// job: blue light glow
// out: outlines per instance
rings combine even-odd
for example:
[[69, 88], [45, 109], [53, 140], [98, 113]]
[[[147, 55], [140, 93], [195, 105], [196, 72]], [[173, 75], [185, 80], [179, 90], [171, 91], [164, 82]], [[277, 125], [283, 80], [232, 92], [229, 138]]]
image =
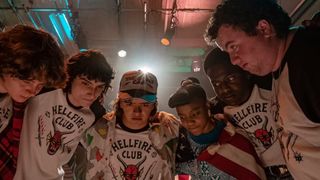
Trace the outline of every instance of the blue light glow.
[[68, 39], [72, 41], [73, 41], [72, 32], [71, 33], [71, 28], [67, 19], [64, 13], [59, 13], [58, 16], [62, 25], [63, 28], [65, 32]]
[[49, 15], [49, 18], [53, 26], [53, 27], [57, 34], [59, 38], [62, 43], [63, 44], [64, 44], [63, 37], [62, 39], [61, 32], [61, 28], [59, 26], [58, 22], [56, 20], [56, 14], [53, 13]]

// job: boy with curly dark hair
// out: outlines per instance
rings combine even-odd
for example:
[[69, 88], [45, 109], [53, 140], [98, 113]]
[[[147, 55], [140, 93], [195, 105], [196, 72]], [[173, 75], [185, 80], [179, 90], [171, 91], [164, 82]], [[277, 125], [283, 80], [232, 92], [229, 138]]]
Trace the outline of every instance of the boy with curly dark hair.
[[37, 96], [31, 99], [26, 108], [25, 115], [25, 120], [29, 122], [24, 124], [23, 127], [20, 146], [24, 149], [19, 154], [17, 171], [15, 177], [17, 179], [62, 179], [64, 174], [63, 166], [70, 160], [79, 143], [81, 135], [94, 123], [96, 119], [103, 115], [106, 111], [97, 111], [100, 106], [100, 99], [108, 90], [111, 82], [114, 77], [114, 73], [112, 68], [100, 51], [89, 50], [77, 54], [71, 57], [68, 62], [67, 69], [69, 77], [66, 88], [54, 90]]
[[318, 135], [320, 132], [320, 98], [319, 94], [320, 90], [319, 77], [320, 56], [319, 52], [320, 30], [314, 25], [303, 27], [291, 27], [291, 22], [290, 18], [280, 6], [273, 0], [227, 0], [218, 6], [212, 17], [211, 22], [207, 31], [207, 39], [217, 44], [221, 50], [226, 51], [230, 56], [231, 63], [238, 66], [254, 75], [263, 76], [271, 74], [273, 78], [272, 87], [273, 96], [269, 99], [274, 106], [275, 121], [280, 124], [281, 128], [279, 135], [283, 153], [288, 169], [295, 179], [318, 179], [318, 170], [320, 167], [320, 142]]
[[65, 70], [63, 54], [54, 38], [48, 33], [29, 26], [18, 25], [7, 31], [0, 33], [0, 113], [0, 179], [12, 179], [16, 170], [17, 160], [19, 150], [20, 134], [23, 122], [24, 109], [27, 102], [30, 98], [38, 94], [43, 87], [48, 87], [59, 88], [64, 87], [67, 76]]

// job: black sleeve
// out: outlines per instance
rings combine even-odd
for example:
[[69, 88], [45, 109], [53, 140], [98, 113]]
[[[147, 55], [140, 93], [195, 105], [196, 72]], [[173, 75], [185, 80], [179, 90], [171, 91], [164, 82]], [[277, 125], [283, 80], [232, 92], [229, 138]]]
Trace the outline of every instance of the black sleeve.
[[292, 47], [291, 46], [286, 55], [288, 64], [290, 85], [297, 102], [307, 118], [316, 123], [320, 123], [320, 68], [320, 29], [300, 29], [296, 34], [292, 43], [294, 43]]
[[255, 84], [260, 88], [264, 89], [269, 90], [271, 91], [272, 87], [272, 73], [270, 73], [264, 76], [251, 75], [250, 77], [250, 81], [254, 84]]
[[95, 120], [102, 118], [103, 114], [104, 116], [106, 112], [106, 110], [103, 106], [99, 101], [98, 98], [97, 100], [93, 102], [93, 103], [90, 107], [90, 108], [95, 115]]

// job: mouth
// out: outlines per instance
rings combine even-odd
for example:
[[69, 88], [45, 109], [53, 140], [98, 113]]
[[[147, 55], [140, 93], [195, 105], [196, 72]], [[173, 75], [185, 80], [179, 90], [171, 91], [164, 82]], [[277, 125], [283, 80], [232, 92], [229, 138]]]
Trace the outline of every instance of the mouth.
[[241, 65], [242, 69], [243, 69], [247, 70], [248, 68], [248, 63], [245, 63]]
[[223, 96], [223, 98], [225, 101], [229, 101], [234, 99], [235, 97], [235, 95], [225, 95], [227, 96]]
[[138, 117], [133, 117], [130, 119], [137, 121], [143, 120], [141, 119], [143, 118]]
[[21, 103], [24, 102], [30, 98], [32, 97], [26, 96], [28, 97], [24, 96], [20, 96], [14, 100]]
[[93, 103], [94, 100], [86, 99], [84, 99], [84, 103], [85, 102], [89, 104]]
[[191, 132], [198, 130], [197, 129], [196, 127], [191, 127], [193, 128], [189, 128], [187, 129]]
[[196, 136], [200, 135], [201, 133], [196, 129], [198, 128], [191, 128], [193, 129], [188, 128], [188, 131], [192, 134]]

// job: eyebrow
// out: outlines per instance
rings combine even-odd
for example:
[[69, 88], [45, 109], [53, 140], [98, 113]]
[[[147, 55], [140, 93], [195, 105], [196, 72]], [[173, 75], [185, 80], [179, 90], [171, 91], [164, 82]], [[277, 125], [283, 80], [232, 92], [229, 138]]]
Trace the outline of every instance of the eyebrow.
[[225, 45], [225, 49], [221, 48], [224, 50], [222, 51], [226, 51], [229, 45], [235, 41], [228, 41]]
[[[91, 84], [94, 84], [90, 81], [92, 80], [90, 80], [85, 77], [79, 77], [80, 79], [85, 81]], [[98, 81], [96, 82], [100, 82], [102, 83], [97, 86], [104, 86], [107, 84], [104, 82]]]
[[219, 40], [217, 38], [215, 41], [216, 46], [222, 51], [225, 51], [221, 44], [217, 41]]
[[[193, 112], [198, 110], [201, 109], [201, 106], [198, 106], [194, 108], [189, 112], [193, 113]], [[186, 116], [184, 114], [178, 113], [178, 116]]]

